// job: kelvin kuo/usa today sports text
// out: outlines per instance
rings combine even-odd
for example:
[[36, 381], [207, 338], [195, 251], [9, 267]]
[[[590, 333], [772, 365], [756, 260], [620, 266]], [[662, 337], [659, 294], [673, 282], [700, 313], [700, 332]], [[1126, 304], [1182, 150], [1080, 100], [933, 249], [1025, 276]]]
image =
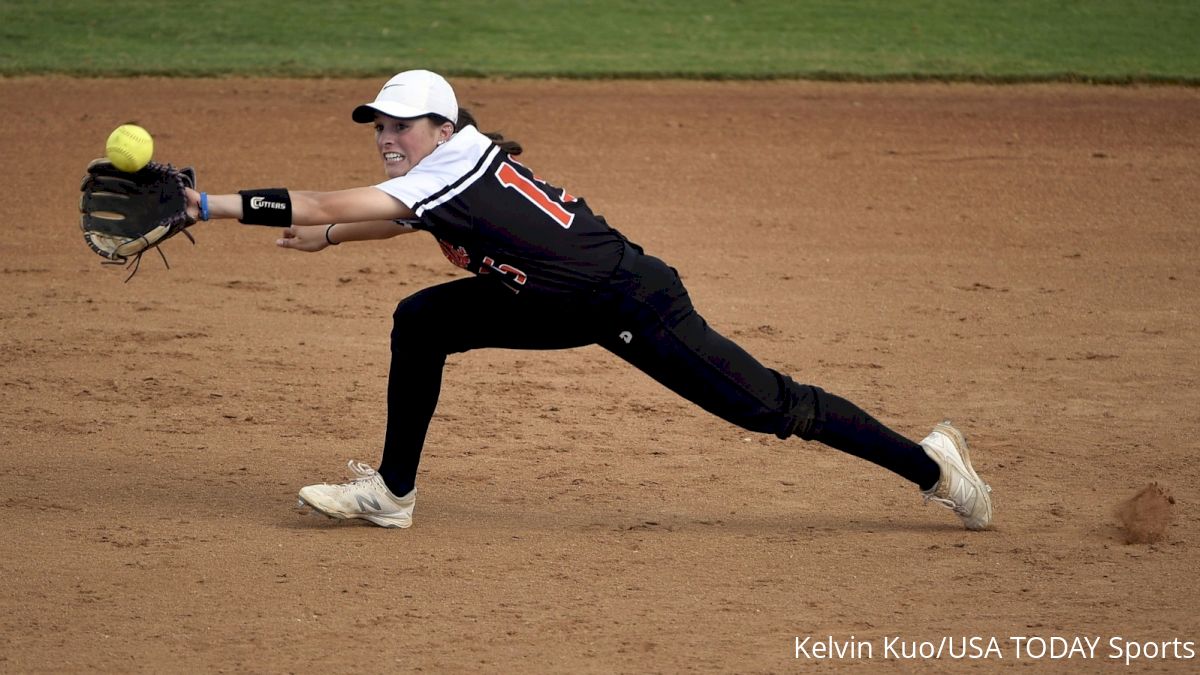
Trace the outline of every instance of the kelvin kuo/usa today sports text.
[[1121, 660], [1127, 665], [1140, 661], [1192, 660], [1196, 658], [1195, 641], [1176, 638], [1161, 640], [1136, 640], [1115, 636], [1106, 638], [1102, 636], [946, 636], [934, 639], [916, 640], [894, 636], [862, 641], [851, 634], [848, 639], [837, 639], [832, 636], [817, 638], [810, 636], [794, 638], [794, 658], [812, 660], [864, 660], [875, 659], [920, 660], [941, 659], [959, 660], [1006, 659], [1039, 661], [1044, 660], [1093, 660], [1098, 659]]

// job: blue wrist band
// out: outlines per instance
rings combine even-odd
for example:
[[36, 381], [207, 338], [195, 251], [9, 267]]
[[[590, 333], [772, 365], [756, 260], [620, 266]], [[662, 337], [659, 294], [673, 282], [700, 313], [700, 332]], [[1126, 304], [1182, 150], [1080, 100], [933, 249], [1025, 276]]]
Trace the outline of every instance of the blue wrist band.
[[208, 196], [206, 192], [202, 192], [200, 195], [200, 218], [203, 222], [209, 220]]

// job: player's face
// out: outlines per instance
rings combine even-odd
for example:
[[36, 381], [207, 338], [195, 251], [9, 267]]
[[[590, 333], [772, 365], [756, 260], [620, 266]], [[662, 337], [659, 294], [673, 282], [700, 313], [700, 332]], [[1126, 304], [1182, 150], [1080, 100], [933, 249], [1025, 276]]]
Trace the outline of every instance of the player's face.
[[374, 125], [376, 134], [377, 148], [383, 161], [386, 174], [390, 178], [406, 175], [411, 169], [436, 149], [439, 141], [449, 137], [450, 125], [436, 125], [430, 118], [400, 119], [376, 113]]

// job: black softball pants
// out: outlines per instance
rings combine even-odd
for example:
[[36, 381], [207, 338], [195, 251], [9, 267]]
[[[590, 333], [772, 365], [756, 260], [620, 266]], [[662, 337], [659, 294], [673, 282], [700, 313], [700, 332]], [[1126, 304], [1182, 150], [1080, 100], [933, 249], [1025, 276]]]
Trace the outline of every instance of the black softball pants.
[[424, 440], [440, 394], [442, 372], [448, 355], [485, 347], [529, 350], [564, 349], [599, 344], [673, 391], [723, 419], [750, 431], [815, 440], [881, 465], [928, 489], [936, 483], [939, 469], [917, 444], [897, 434], [848, 401], [766, 367], [737, 345], [710, 328], [694, 308], [675, 270], [631, 245], [610, 283], [596, 292], [567, 296], [514, 293], [495, 279], [478, 275], [427, 288], [401, 301], [394, 314], [388, 393], [388, 419], [380, 473], [394, 494], [403, 496], [413, 489]]

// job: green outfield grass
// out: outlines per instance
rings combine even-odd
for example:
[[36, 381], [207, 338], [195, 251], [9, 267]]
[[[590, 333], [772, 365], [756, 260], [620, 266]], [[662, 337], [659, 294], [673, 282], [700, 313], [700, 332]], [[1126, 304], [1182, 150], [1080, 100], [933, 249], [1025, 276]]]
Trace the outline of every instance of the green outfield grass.
[[172, 0], [0, 0], [0, 74], [65, 73], [79, 75], [180, 75], [380, 76], [411, 67], [427, 67], [452, 75], [631, 77], [892, 79], [919, 78], [1009, 81], [1076, 79], [1109, 82], [1154, 81], [1200, 84], [1200, 0], [559, 0], [297, 1], [214, 0], [191, 2]]

